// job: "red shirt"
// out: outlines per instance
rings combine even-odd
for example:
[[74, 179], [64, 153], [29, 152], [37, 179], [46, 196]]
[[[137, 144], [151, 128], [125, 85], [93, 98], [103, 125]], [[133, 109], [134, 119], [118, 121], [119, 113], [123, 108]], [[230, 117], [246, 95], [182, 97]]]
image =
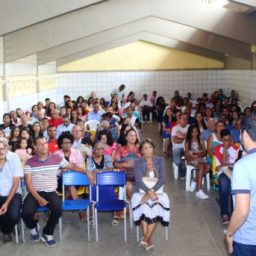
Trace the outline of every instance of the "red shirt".
[[55, 140], [52, 140], [48, 142], [48, 149], [49, 153], [54, 153], [58, 150], [59, 150], [58, 144], [57, 143], [57, 139], [53, 139]]
[[62, 118], [58, 117], [60, 118], [54, 118], [56, 119], [51, 118], [49, 121], [49, 125], [51, 126], [55, 126], [57, 128], [61, 123], [62, 125]]

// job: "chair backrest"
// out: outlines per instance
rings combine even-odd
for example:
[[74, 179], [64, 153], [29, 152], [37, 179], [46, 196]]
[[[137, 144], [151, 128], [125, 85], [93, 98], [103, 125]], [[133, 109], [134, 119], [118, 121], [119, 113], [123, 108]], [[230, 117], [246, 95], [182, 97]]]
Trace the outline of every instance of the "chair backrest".
[[120, 186], [118, 187], [123, 187], [124, 192], [122, 197], [126, 200], [126, 176], [124, 171], [105, 171], [107, 172], [97, 173], [96, 178], [96, 202], [108, 202], [117, 200], [117, 197], [115, 193], [115, 187]]
[[69, 171], [71, 172], [67, 172], [63, 173], [62, 181], [64, 186], [79, 185], [87, 186], [90, 185], [89, 181], [86, 175], [85, 174], [74, 171]]
[[90, 183], [86, 175], [85, 174], [74, 171], [71, 171], [63, 173], [62, 180], [62, 201], [66, 200], [65, 199], [65, 186], [79, 185], [84, 186], [90, 186]]
[[100, 185], [109, 186], [124, 186], [126, 183], [126, 176], [124, 171], [105, 171], [107, 172], [97, 173], [96, 178], [96, 185], [102, 186]]
[[95, 132], [100, 124], [100, 122], [96, 120], [89, 120], [91, 121], [87, 121], [85, 124], [85, 128], [87, 131], [87, 127], [88, 125], [90, 129], [88, 130], [94, 130]]

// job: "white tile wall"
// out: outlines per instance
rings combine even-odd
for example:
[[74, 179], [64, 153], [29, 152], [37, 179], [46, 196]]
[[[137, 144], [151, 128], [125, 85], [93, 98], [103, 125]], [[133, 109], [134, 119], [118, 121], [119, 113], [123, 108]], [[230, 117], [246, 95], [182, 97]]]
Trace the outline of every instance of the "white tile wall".
[[159, 95], [163, 95], [168, 101], [173, 95], [174, 90], [178, 89], [183, 97], [189, 90], [195, 98], [201, 96], [204, 91], [210, 93], [213, 91], [220, 88], [229, 89], [225, 80], [224, 71], [220, 70], [203, 70], [201, 71], [152, 71], [130, 72], [92, 72], [70, 73], [59, 73], [57, 81], [57, 89], [56, 96], [58, 102], [61, 102], [64, 94], [69, 94], [73, 99], [80, 95], [87, 97], [93, 89], [98, 96], [104, 97], [109, 100], [111, 91], [123, 83], [126, 85], [126, 92], [134, 91], [139, 98], [144, 93], [151, 94], [152, 90], [157, 90]]
[[238, 91], [241, 102], [245, 105], [250, 105], [252, 101], [256, 100], [256, 71], [252, 70], [245, 70], [247, 71], [241, 70], [233, 70], [235, 71], [228, 70], [230, 71], [226, 71], [227, 80], [229, 84], [229, 88], [233, 88]]
[[[211, 93], [217, 89], [222, 88], [226, 94], [229, 94], [230, 90], [234, 89], [238, 91], [241, 100], [244, 105], [250, 104], [256, 97], [256, 71], [234, 70], [201, 70], [197, 71], [152, 71], [130, 72], [95, 72], [73, 73], [59, 73], [57, 77], [57, 87], [44, 90], [39, 94], [31, 94], [13, 99], [9, 103], [11, 110], [20, 107], [28, 109], [39, 100], [44, 100], [47, 96], [58, 103], [63, 101], [63, 95], [67, 94], [74, 98], [78, 97], [79, 95], [88, 96], [92, 90], [96, 91], [97, 95], [104, 97], [109, 100], [111, 91], [123, 83], [127, 86], [126, 92], [134, 91], [139, 98], [144, 93], [150, 94], [153, 90], [157, 90], [159, 95], [163, 95], [167, 100], [173, 96], [174, 90], [178, 89], [183, 97], [189, 90], [195, 98], [201, 96], [203, 92]], [[6, 109], [5, 105], [2, 109]]]

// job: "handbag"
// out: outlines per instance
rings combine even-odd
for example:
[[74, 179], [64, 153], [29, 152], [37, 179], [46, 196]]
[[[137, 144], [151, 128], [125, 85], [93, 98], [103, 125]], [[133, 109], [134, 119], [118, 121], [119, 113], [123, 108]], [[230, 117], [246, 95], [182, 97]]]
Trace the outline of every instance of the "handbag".
[[[143, 177], [142, 180], [145, 185], [150, 189], [152, 189], [158, 181], [158, 178], [150, 177]], [[163, 185], [156, 191], [155, 192], [155, 193], [160, 194], [164, 193], [164, 185]], [[140, 188], [140, 193], [145, 193], [145, 191], [141, 189]]]

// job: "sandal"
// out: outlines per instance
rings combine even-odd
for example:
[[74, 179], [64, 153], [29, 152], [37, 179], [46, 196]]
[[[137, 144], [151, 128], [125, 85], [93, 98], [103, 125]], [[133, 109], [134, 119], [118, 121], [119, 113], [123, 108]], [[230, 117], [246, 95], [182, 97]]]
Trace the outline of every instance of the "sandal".
[[149, 245], [144, 249], [148, 252], [150, 252], [154, 251], [155, 247], [152, 243], [151, 245]]
[[140, 242], [139, 245], [141, 247], [145, 249], [148, 247], [148, 243], [144, 241], [143, 242], [144, 237], [142, 237]]
[[112, 222], [113, 227], [114, 226], [117, 226], [119, 223], [118, 218], [119, 220], [119, 217], [115, 215], [114, 216]]

